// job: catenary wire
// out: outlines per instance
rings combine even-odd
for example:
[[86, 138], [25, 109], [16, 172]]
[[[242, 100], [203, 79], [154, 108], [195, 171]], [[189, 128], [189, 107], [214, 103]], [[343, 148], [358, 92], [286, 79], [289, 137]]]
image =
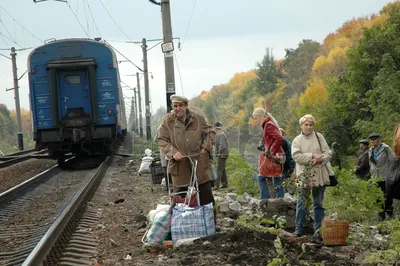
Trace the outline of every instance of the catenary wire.
[[86, 22], [87, 31], [90, 38], [91, 33], [90, 35], [90, 32], [89, 22], [86, 9], [85, 1], [87, 0], [83, 0], [83, 4], [85, 16]]
[[184, 91], [183, 86], [182, 78], [179, 66], [177, 57], [175, 51], [172, 53], [174, 53], [174, 57], [177, 67], [180, 80], [181, 85], [182, 95], [184, 95]]
[[107, 44], [111, 46], [114, 50], [127, 60], [129, 62], [135, 66], [136, 68], [142, 72], [143, 72], [143, 70], [129, 59], [123, 54], [119, 51], [113, 46], [108, 42], [106, 41]]
[[87, 1], [87, 3], [90, 15], [91, 15], [93, 22], [98, 34], [99, 34], [100, 37], [101, 35], [101, 34], [99, 30], [96, 22], [93, 15], [91, 8], [89, 4], [89, 1]]
[[89, 37], [88, 33], [87, 33], [79, 19], [76, 14], [73, 10], [69, 3], [68, 2], [64, 2], [66, 3], [73, 14], [78, 22], [80, 26], [85, 33], [87, 37]]
[[10, 14], [0, 5], [0, 8], [9, 16], [13, 19], [15, 23], [16, 23], [23, 29], [30, 34], [35, 38], [40, 41], [43, 42], [43, 40], [30, 31], [26, 28], [20, 23]]
[[114, 19], [111, 15], [107, 9], [104, 5], [102, 1], [103, 0], [99, 0], [101, 4], [111, 19], [118, 28], [125, 36], [126, 37], [130, 40], [131, 39], [121, 28]]
[[194, 0], [191, 12], [189, 19], [188, 25], [186, 29], [186, 31], [181, 45], [182, 47], [184, 42], [185, 42], [187, 34], [189, 30], [191, 22], [195, 7], [196, 3], [196, 0]]

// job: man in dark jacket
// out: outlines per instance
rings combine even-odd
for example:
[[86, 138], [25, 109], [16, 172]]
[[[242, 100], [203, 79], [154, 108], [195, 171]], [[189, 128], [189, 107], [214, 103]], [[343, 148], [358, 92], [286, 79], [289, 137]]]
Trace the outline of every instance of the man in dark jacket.
[[359, 179], [368, 179], [370, 178], [370, 174], [369, 155], [369, 141], [365, 139], [363, 139], [359, 141], [360, 145], [361, 153], [358, 159], [356, 168], [355, 173]]
[[225, 167], [226, 167], [226, 161], [229, 155], [228, 145], [227, 141], [227, 137], [225, 133], [222, 129], [222, 125], [220, 122], [216, 122], [215, 125], [216, 136], [215, 137], [215, 152], [217, 159], [217, 179], [215, 182], [215, 188], [218, 189], [220, 185], [221, 182], [222, 184], [222, 188], [227, 188], [228, 186], [228, 180]]

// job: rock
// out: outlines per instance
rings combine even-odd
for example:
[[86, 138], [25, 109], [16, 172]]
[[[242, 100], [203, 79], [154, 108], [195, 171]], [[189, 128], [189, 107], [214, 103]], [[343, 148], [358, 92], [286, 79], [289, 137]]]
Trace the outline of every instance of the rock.
[[214, 199], [216, 203], [218, 203], [222, 202], [224, 198], [219, 196], [214, 196]]
[[241, 204], [238, 202], [236, 201], [229, 204], [229, 210], [235, 212], [240, 212], [241, 210]]
[[383, 236], [379, 234], [375, 234], [377, 235], [374, 235], [374, 239], [376, 239], [378, 241], [383, 241]]
[[229, 203], [227, 202], [221, 202], [218, 208], [219, 212], [225, 213], [229, 212], [230, 208], [229, 207]]
[[225, 195], [234, 201], [236, 201], [238, 196], [237, 194], [233, 193], [228, 193]]
[[222, 226], [227, 227], [233, 227], [235, 223], [235, 220], [234, 220], [230, 218], [227, 217], [223, 218], [222, 222]]
[[237, 196], [236, 200], [241, 204], [244, 205], [248, 204], [249, 200], [245, 197], [247, 196], [242, 195], [238, 195], [240, 196]]

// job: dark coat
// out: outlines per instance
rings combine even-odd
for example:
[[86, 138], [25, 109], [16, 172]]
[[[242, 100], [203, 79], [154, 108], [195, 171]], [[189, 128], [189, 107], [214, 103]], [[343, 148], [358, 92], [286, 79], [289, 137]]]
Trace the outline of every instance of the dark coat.
[[296, 163], [293, 159], [291, 153], [291, 143], [288, 139], [284, 138], [284, 142], [282, 143], [282, 147], [285, 153], [286, 157], [283, 169], [283, 176], [287, 178], [291, 176], [294, 171], [296, 164]]
[[357, 162], [357, 167], [355, 171], [356, 176], [362, 179], [369, 179], [370, 175], [369, 155], [369, 153], [368, 148], [366, 148], [360, 155]]

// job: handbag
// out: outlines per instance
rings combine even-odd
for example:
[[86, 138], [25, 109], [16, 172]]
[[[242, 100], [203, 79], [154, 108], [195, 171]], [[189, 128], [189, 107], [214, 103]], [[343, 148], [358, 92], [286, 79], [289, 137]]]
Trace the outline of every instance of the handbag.
[[[282, 164], [280, 161], [279, 159], [274, 160], [271, 156], [266, 156], [264, 152], [260, 152], [259, 157], [259, 175], [265, 177], [281, 177], [282, 175]], [[276, 162], [280, 162], [281, 163], [278, 163]]]
[[[335, 173], [333, 171], [331, 167], [331, 166], [330, 162], [329, 162], [325, 164], [325, 166], [328, 172], [329, 176], [330, 184], [324, 186], [337, 186], [338, 184], [339, 183]], [[322, 149], [319, 137], [318, 136], [317, 132], [315, 132], [319, 145], [322, 154]]]

